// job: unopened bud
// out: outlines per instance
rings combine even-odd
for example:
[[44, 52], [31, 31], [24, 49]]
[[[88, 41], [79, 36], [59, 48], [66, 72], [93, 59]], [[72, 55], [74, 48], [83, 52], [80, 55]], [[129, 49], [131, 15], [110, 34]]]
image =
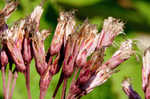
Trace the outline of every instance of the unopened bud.
[[1, 66], [6, 66], [8, 63], [8, 57], [5, 51], [2, 50], [0, 53], [0, 58]]
[[122, 87], [124, 91], [129, 98], [130, 99], [141, 99], [141, 98], [138, 94], [138, 93], [134, 91], [130, 83], [130, 79], [128, 78], [129, 79], [125, 79], [122, 83]]
[[53, 37], [51, 45], [50, 50], [51, 55], [54, 55], [59, 53], [64, 42], [66, 45], [66, 42], [68, 38], [69, 35], [74, 32], [75, 21], [71, 13], [69, 12], [61, 12], [60, 15], [60, 17], [58, 21], [59, 21], [55, 31], [55, 33]]

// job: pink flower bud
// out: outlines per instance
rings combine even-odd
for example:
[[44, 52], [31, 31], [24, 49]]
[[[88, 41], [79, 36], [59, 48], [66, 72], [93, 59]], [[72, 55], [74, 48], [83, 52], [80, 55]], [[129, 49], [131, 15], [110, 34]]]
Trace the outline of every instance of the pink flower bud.
[[76, 60], [76, 63], [79, 67], [85, 65], [87, 61], [87, 57], [91, 55], [94, 51], [97, 45], [98, 37], [97, 33], [98, 31], [96, 25], [92, 25], [87, 22], [85, 22], [83, 26], [84, 27], [82, 27], [80, 32], [82, 32], [81, 34], [81, 38], [78, 40], [80, 40], [79, 43], [81, 43], [76, 46], [79, 46], [80, 50], [79, 48], [79, 53]]
[[150, 83], [149, 85], [150, 78], [149, 80], [150, 72], [150, 67], [149, 69], [150, 65], [150, 60], [149, 62], [150, 58], [150, 48], [147, 48], [144, 53], [143, 59], [143, 63], [142, 74], [142, 86], [145, 93], [145, 95], [146, 99], [149, 99], [150, 97]]
[[130, 78], [126, 79], [122, 82], [122, 86], [124, 91], [129, 98], [130, 99], [141, 99], [141, 98], [138, 94], [138, 93], [134, 91], [130, 83], [130, 79], [128, 79]]
[[40, 23], [40, 19], [43, 12], [43, 10], [41, 6], [37, 6], [33, 11], [30, 16], [29, 19], [36, 27], [35, 28], [36, 31], [38, 31]]
[[115, 52], [111, 59], [108, 60], [103, 66], [105, 65], [111, 68], [112, 69], [116, 68], [116, 67], [126, 60], [130, 58], [130, 56], [134, 54], [134, 53], [132, 46], [132, 42], [133, 44], [132, 40], [128, 40], [124, 42], [121, 44], [121, 45], [119, 50]]
[[65, 15], [67, 18], [66, 22], [67, 22], [65, 27], [64, 40], [64, 45], [65, 47], [69, 36], [70, 35], [75, 32], [75, 28], [76, 22], [74, 16], [74, 11], [70, 12], [66, 12], [65, 14], [67, 15]]
[[10, 29], [6, 30], [3, 35], [3, 40], [4, 40], [6, 44], [10, 54], [17, 67], [15, 67], [19, 70], [17, 71], [21, 71], [21, 72], [25, 71], [25, 66], [21, 51], [22, 49], [22, 44], [24, 36], [24, 32], [23, 28], [24, 26], [25, 20], [21, 20], [19, 24], [17, 23]]
[[143, 62], [142, 75], [142, 82], [143, 90], [146, 91], [146, 87], [148, 86], [150, 71], [150, 67], [149, 69], [150, 65], [150, 60], [149, 62], [150, 58], [150, 48], [149, 48], [145, 50], [143, 58]]
[[0, 58], [1, 66], [6, 66], [8, 63], [8, 57], [5, 51], [2, 50], [0, 53]]
[[68, 38], [69, 35], [74, 32], [75, 21], [73, 16], [71, 12], [61, 12], [60, 15], [60, 17], [58, 21], [59, 21], [55, 31], [55, 33], [53, 37], [50, 49], [50, 54], [53, 55], [57, 54], [59, 53], [61, 48], [64, 42], [66, 45], [66, 42]]
[[96, 50], [91, 57], [91, 59], [87, 62], [86, 66], [83, 67], [80, 71], [79, 78], [78, 76], [78, 81], [77, 82], [81, 84], [79, 85], [84, 85], [87, 81], [88, 83], [88, 81], [92, 75], [96, 73], [96, 71], [99, 67], [100, 66], [101, 66], [103, 61], [104, 53], [103, 54], [104, 50], [102, 49], [100, 50]]
[[103, 28], [99, 37], [99, 39], [97, 47], [98, 48], [106, 47], [111, 45], [114, 39], [119, 33], [123, 32], [123, 26], [124, 26], [123, 22], [119, 22], [121, 21], [112, 17], [107, 17], [109, 18], [104, 20]]
[[76, 44], [77, 41], [78, 35], [79, 37], [78, 33], [73, 33], [68, 39], [68, 41], [66, 45], [65, 53], [64, 62], [63, 69], [62, 69], [64, 74], [66, 75], [64, 76], [69, 76], [67, 77], [71, 76], [74, 70], [75, 59], [76, 59], [78, 52], [79, 48], [76, 46], [77, 42]]
[[29, 40], [26, 38], [24, 38], [23, 45], [23, 58], [25, 62], [30, 63], [32, 59], [31, 48], [30, 44], [31, 46], [30, 41], [31, 40]]
[[47, 37], [49, 33], [48, 32], [44, 30], [45, 31], [39, 32], [35, 32], [33, 35], [32, 40], [32, 44], [34, 56], [36, 64], [36, 67], [39, 74], [43, 74], [47, 67], [46, 59], [45, 55], [46, 57], [44, 45], [44, 41], [46, 37], [46, 35]]

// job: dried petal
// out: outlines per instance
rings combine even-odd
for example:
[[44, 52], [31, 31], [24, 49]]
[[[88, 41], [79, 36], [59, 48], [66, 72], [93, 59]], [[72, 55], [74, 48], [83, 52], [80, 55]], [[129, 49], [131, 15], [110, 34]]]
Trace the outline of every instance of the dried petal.
[[21, 20], [21, 21], [18, 22], [20, 23], [17, 23], [12, 27], [8, 30], [5, 31], [2, 36], [3, 36], [3, 40], [7, 40], [5, 41], [8, 42], [14, 43], [15, 46], [16, 44], [17, 49], [18, 47], [20, 51], [22, 47], [22, 44], [24, 36], [25, 33], [23, 29], [25, 22], [25, 20]]
[[71, 13], [65, 12], [61, 12], [60, 15], [59, 21], [55, 31], [55, 33], [53, 37], [50, 49], [50, 54], [53, 55], [57, 54], [59, 53], [61, 48], [64, 42], [66, 45], [67, 38], [68, 40], [68, 35], [69, 35], [74, 32], [74, 30], [75, 22], [73, 17]]
[[100, 85], [104, 83], [107, 79], [111, 77], [111, 75], [115, 72], [114, 69], [123, 62], [128, 59], [129, 59], [129, 57], [133, 54], [132, 45], [132, 41], [130, 40], [126, 40], [128, 41], [123, 42], [119, 50], [113, 55], [111, 59], [110, 59], [100, 67], [97, 69], [97, 73], [91, 77], [87, 83], [83, 86], [83, 89], [87, 91], [85, 92], [88, 93], [94, 89], [95, 87]]
[[103, 66], [107, 66], [112, 69], [116, 68], [116, 67], [126, 60], [130, 58], [130, 56], [134, 54], [136, 52], [133, 51], [132, 44], [133, 43], [132, 40], [128, 40], [124, 42], [121, 44], [121, 45], [119, 50], [115, 52], [111, 59], [110, 59], [104, 64], [103, 65]]
[[66, 47], [64, 61], [63, 69], [62, 69], [65, 76], [71, 76], [74, 70], [75, 59], [76, 59], [78, 51], [79, 50], [77, 46], [76, 48], [76, 44], [78, 43], [76, 43], [78, 35], [79, 34], [75, 33], [70, 36], [72, 37], [69, 37]]
[[30, 16], [30, 20], [34, 23], [35, 23], [36, 27], [36, 30], [38, 30], [40, 22], [40, 19], [43, 12], [43, 10], [41, 6], [37, 6], [31, 14]]
[[98, 48], [106, 47], [112, 45], [112, 43], [114, 39], [119, 33], [123, 32], [123, 26], [124, 26], [123, 22], [119, 22], [121, 21], [112, 17], [107, 17], [109, 18], [104, 20], [103, 28], [101, 32], [101, 36], [100, 34], [99, 39], [97, 47]]
[[18, 4], [19, 3], [15, 2], [11, 1], [13, 2], [8, 3], [2, 11], [7, 18], [8, 18], [8, 17], [16, 8]]
[[21, 72], [25, 71], [25, 66], [21, 51], [22, 49], [22, 44], [24, 36], [24, 32], [23, 28], [24, 26], [25, 20], [21, 20], [19, 24], [15, 24], [9, 31], [9, 29], [4, 32], [3, 36], [3, 40], [7, 42], [5, 42], [6, 44], [8, 49], [11, 56], [17, 67], [18, 71], [22, 71]]
[[74, 16], [74, 11], [66, 13], [65, 13], [68, 19], [67, 20], [66, 26], [65, 27], [64, 40], [64, 45], [65, 47], [69, 36], [70, 35], [75, 32], [75, 28], [76, 22]]
[[80, 71], [80, 72], [77, 82], [81, 85], [83, 85], [88, 82], [88, 81], [91, 77], [91, 76], [95, 74], [97, 69], [100, 67], [98, 66], [101, 66], [103, 61], [104, 53], [103, 54], [104, 50], [102, 49], [100, 50], [96, 50], [91, 57], [91, 59], [87, 62], [87, 66], [84, 66]]
[[82, 33], [80, 34], [82, 35], [79, 41], [80, 44], [76, 45], [79, 46], [80, 50], [79, 48], [79, 53], [76, 60], [76, 63], [79, 67], [85, 65], [87, 61], [87, 57], [91, 55], [94, 51], [97, 45], [98, 37], [97, 33], [98, 31], [96, 25], [92, 25], [88, 23], [85, 23], [85, 24], [81, 30]]
[[4, 39], [3, 38], [2, 36], [4, 31], [8, 29], [8, 27], [6, 23], [5, 22], [6, 20], [12, 12], [16, 9], [17, 3], [15, 2], [11, 2], [6, 5], [5, 6], [2, 11], [0, 9], [0, 39]]

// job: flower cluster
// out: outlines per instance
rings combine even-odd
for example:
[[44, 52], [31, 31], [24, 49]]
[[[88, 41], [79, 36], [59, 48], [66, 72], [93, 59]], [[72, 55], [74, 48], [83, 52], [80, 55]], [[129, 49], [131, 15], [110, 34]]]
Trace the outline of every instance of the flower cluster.
[[[42, 31], [39, 30], [40, 20], [43, 10], [42, 6], [37, 6], [30, 15], [24, 18], [17, 21], [12, 27], [8, 27], [5, 21], [11, 13], [15, 10], [17, 3], [15, 2], [10, 2], [0, 13], [0, 35], [2, 42], [2, 48], [0, 52], [0, 62], [2, 74], [3, 81], [4, 97], [6, 99], [11, 99], [12, 95], [15, 85], [17, 77], [17, 73], [20, 72], [24, 74], [26, 79], [26, 85], [28, 93], [28, 98], [31, 99], [30, 84], [30, 64], [33, 57], [35, 61], [36, 70], [40, 76], [40, 99], [44, 99], [51, 80], [53, 76], [59, 72], [61, 67], [62, 67], [61, 75], [53, 95], [52, 97], [55, 98], [57, 91], [63, 82], [62, 96], [61, 98], [73, 99], [82, 97], [90, 92], [96, 87], [102, 84], [110, 78], [112, 74], [116, 72], [116, 68], [125, 61], [131, 57], [134, 53], [132, 46], [132, 40], [127, 40], [121, 44], [119, 48], [110, 59], [104, 62], [104, 55], [107, 48], [112, 45], [115, 37], [119, 34], [123, 32], [124, 23], [119, 20], [109, 16], [107, 20], [106, 18], [104, 21], [103, 27], [101, 32], [99, 32], [96, 24], [90, 24], [86, 19], [81, 26], [77, 26], [74, 14], [74, 11], [66, 12], [61, 12], [59, 17], [57, 26], [50, 46], [48, 52], [45, 52], [44, 41], [51, 31], [43, 29]], [[7, 87], [5, 84], [5, 68], [9, 62], [9, 78]], [[66, 89], [67, 81], [73, 74], [73, 78], [68, 95], [66, 97]], [[145, 88], [148, 81], [147, 73], [146, 71], [144, 90], [149, 91]], [[11, 93], [9, 95], [9, 87], [13, 77]], [[127, 88], [125, 83], [124, 91], [128, 93], [128, 85]], [[12, 69], [12, 64], [15, 64], [15, 69]], [[147, 69], [147, 66], [143, 67]]]

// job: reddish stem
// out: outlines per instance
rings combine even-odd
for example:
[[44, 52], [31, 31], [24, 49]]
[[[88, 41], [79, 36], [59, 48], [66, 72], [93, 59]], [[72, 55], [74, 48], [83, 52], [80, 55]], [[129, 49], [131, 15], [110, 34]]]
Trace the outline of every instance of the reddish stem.
[[74, 75], [72, 81], [72, 83], [74, 83], [76, 79], [77, 74], [79, 70], [76, 66], [75, 69]]
[[78, 73], [80, 69], [76, 67], [75, 66], [75, 70], [72, 81], [70, 85], [69, 92], [67, 98], [68, 99], [74, 99], [75, 98], [73, 94], [72, 96], [71, 89], [71, 85], [73, 85], [75, 83], [77, 74]]
[[26, 82], [26, 86], [28, 95], [28, 99], [29, 99], [33, 98], [31, 97], [30, 84], [30, 65], [31, 64], [27, 63], [26, 68], [26, 72], [24, 73]]
[[3, 89], [4, 99], [6, 99], [6, 85], [5, 72], [5, 67], [3, 66], [1, 67], [2, 75], [3, 85]]
[[15, 71], [14, 76], [14, 77], [11, 90], [9, 97], [9, 99], [12, 99], [12, 97], [16, 83], [16, 79], [18, 78], [18, 74], [17, 71]]
[[63, 86], [61, 99], [65, 99], [66, 92], [67, 82], [68, 78], [64, 78], [64, 81]]
[[6, 95], [6, 99], [9, 99], [9, 90], [12, 79], [12, 71], [9, 69], [8, 81], [7, 84]]
[[40, 99], [44, 99], [45, 96], [50, 83], [52, 79], [52, 75], [50, 73], [48, 79], [45, 80], [41, 78], [40, 81]]

